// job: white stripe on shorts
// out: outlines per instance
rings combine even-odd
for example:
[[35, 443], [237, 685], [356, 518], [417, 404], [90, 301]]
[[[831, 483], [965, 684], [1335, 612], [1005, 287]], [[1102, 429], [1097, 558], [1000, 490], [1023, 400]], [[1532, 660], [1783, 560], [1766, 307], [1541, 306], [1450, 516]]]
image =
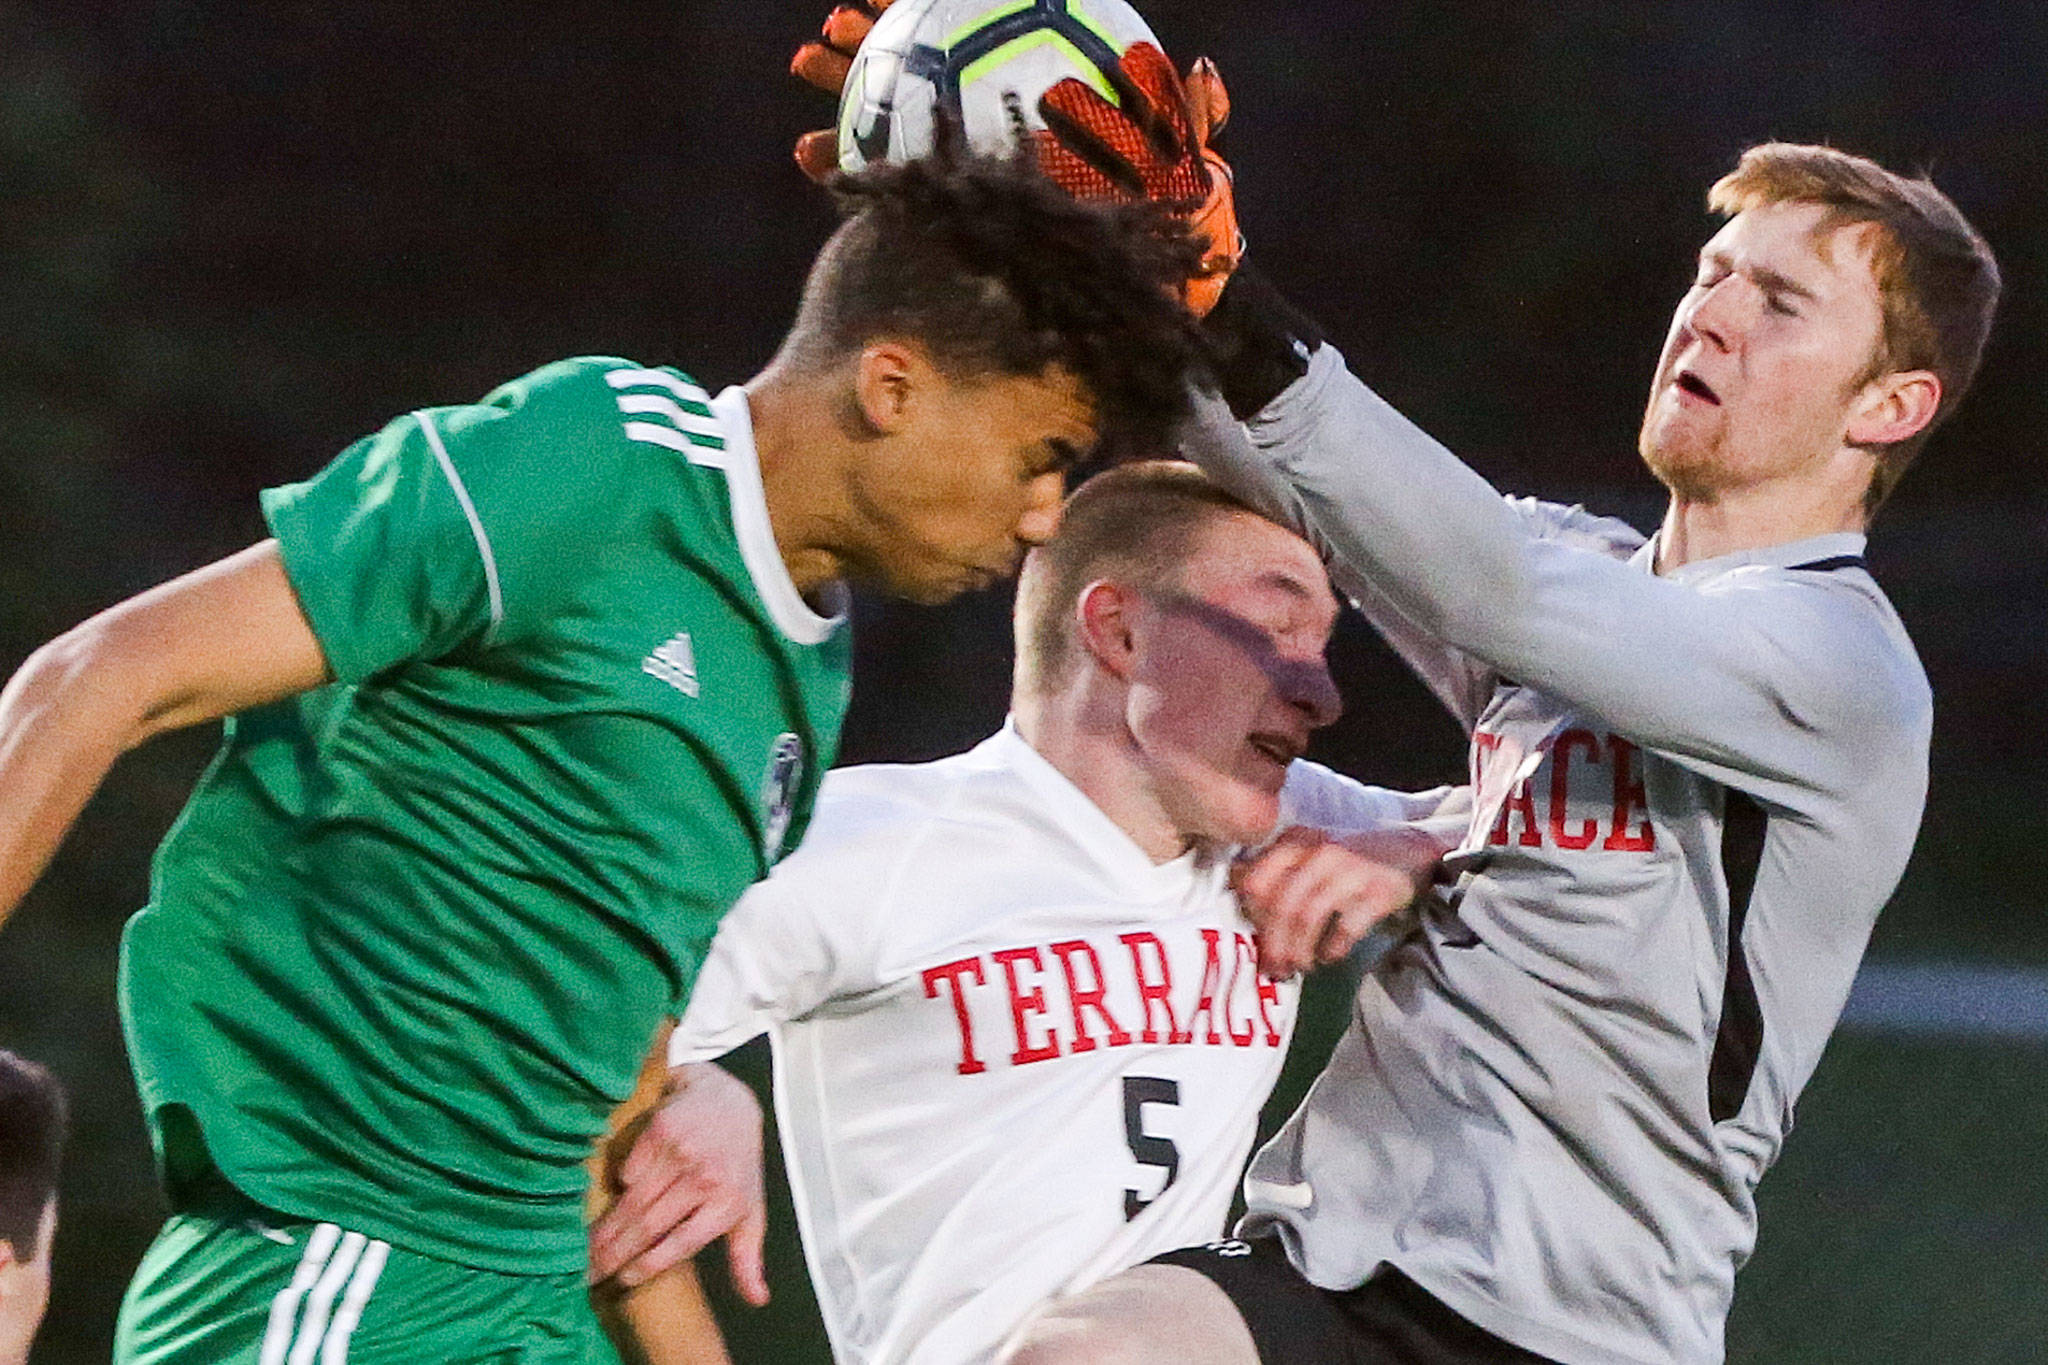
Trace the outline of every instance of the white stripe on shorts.
[[259, 1358], [259, 1365], [285, 1365], [300, 1301], [320, 1277], [340, 1235], [340, 1229], [333, 1224], [321, 1223], [312, 1231], [299, 1264], [289, 1283], [273, 1300]]
[[373, 1292], [390, 1251], [389, 1243], [373, 1239], [367, 1245], [350, 1280], [341, 1306], [328, 1331], [319, 1356], [319, 1365], [346, 1365], [349, 1341]]
[[367, 1242], [366, 1236], [358, 1232], [345, 1231], [338, 1246], [308, 1296], [300, 1325], [286, 1365], [313, 1365], [328, 1327], [334, 1301], [353, 1270]]

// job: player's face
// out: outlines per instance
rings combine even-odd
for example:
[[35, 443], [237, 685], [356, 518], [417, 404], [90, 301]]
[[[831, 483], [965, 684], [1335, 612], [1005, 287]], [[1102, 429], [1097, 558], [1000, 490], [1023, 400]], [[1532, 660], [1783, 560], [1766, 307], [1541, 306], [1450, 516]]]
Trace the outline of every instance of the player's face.
[[1837, 454], [1867, 386], [1883, 328], [1881, 301], [1872, 261], [1874, 227], [1863, 225], [1823, 228], [1824, 208], [1815, 204], [1787, 203], [1746, 210], [1730, 220], [1702, 250], [1697, 276], [1676, 311], [1656, 374], [1639, 440], [1640, 453], [1654, 474], [1677, 494], [1706, 499], [1772, 480]]
[[1278, 797], [1290, 763], [1304, 752], [1312, 732], [1336, 719], [1341, 705], [1323, 655], [1338, 612], [1324, 568], [1309, 544], [1271, 522], [1248, 514], [1232, 514], [1208, 522], [1185, 563], [1179, 592], [1148, 593], [1132, 625], [1134, 653], [1125, 717], [1143, 769], [1159, 805], [1184, 838], [1224, 844], [1252, 843], [1269, 834], [1279, 815]]
[[1053, 367], [1040, 374], [952, 380], [931, 370], [903, 427], [864, 475], [855, 496], [870, 529], [868, 574], [895, 595], [933, 604], [1014, 575], [1026, 549], [1049, 538], [1057, 527], [1067, 469], [1096, 443], [1095, 411], [1083, 385], [1068, 372]]
[[27, 1360], [29, 1347], [46, 1309], [50, 1285], [50, 1263], [56, 1225], [56, 1203], [53, 1197], [44, 1210], [31, 1260], [0, 1253], [0, 1365], [19, 1365]]

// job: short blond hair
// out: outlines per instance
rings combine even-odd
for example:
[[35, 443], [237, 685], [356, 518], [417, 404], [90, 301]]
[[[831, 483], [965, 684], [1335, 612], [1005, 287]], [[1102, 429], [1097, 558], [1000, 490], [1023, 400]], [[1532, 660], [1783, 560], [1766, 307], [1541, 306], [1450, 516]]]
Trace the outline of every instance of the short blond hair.
[[1873, 265], [1883, 310], [1882, 334], [1865, 381], [1889, 373], [1923, 369], [1934, 373], [1941, 383], [1941, 399], [1933, 419], [1917, 434], [1882, 449], [1864, 506], [1873, 513], [1889, 495], [1935, 426], [1947, 418], [1974, 380], [1983, 353], [2002, 286], [1999, 268], [1988, 244], [1951, 201], [1925, 177], [1900, 176], [1867, 159], [1824, 146], [1772, 142], [1751, 147], [1709, 193], [1709, 208], [1725, 216], [1779, 203], [1812, 203], [1826, 208], [1826, 228], [1869, 223], [1877, 228]]
[[1018, 583], [1014, 624], [1017, 664], [1015, 687], [1020, 695], [1046, 695], [1066, 681], [1076, 657], [1074, 606], [1088, 584], [1111, 577], [1141, 590], [1177, 587], [1182, 570], [1206, 526], [1226, 516], [1259, 515], [1191, 464], [1172, 460], [1147, 460], [1120, 465], [1089, 478], [1067, 500], [1057, 534], [1027, 555]]

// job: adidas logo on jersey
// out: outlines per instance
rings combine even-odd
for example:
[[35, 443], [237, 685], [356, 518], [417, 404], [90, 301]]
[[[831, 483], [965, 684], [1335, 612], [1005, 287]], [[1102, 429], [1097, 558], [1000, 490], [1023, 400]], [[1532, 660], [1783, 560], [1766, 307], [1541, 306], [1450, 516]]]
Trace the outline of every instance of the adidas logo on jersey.
[[643, 672], [657, 678], [693, 698], [699, 697], [699, 684], [691, 638], [688, 631], [679, 633], [653, 651], [643, 662]]

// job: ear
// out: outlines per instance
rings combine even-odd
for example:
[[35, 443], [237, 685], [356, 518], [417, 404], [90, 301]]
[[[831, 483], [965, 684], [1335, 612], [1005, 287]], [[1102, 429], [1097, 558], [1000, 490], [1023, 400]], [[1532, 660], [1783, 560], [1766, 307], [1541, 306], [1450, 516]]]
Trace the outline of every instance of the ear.
[[1075, 605], [1077, 633], [1082, 646], [1099, 667], [1118, 680], [1128, 680], [1134, 671], [1137, 649], [1135, 638], [1135, 612], [1139, 597], [1132, 590], [1108, 580], [1098, 580], [1086, 585]]
[[1853, 409], [1844, 435], [1849, 444], [1861, 447], [1891, 445], [1921, 432], [1932, 421], [1940, 403], [1942, 390], [1939, 378], [1927, 369], [1888, 373], [1865, 386]]
[[868, 342], [856, 357], [854, 378], [857, 402], [869, 427], [879, 434], [892, 435], [904, 429], [911, 421], [937, 374], [928, 357], [916, 344], [894, 339], [881, 339]]

